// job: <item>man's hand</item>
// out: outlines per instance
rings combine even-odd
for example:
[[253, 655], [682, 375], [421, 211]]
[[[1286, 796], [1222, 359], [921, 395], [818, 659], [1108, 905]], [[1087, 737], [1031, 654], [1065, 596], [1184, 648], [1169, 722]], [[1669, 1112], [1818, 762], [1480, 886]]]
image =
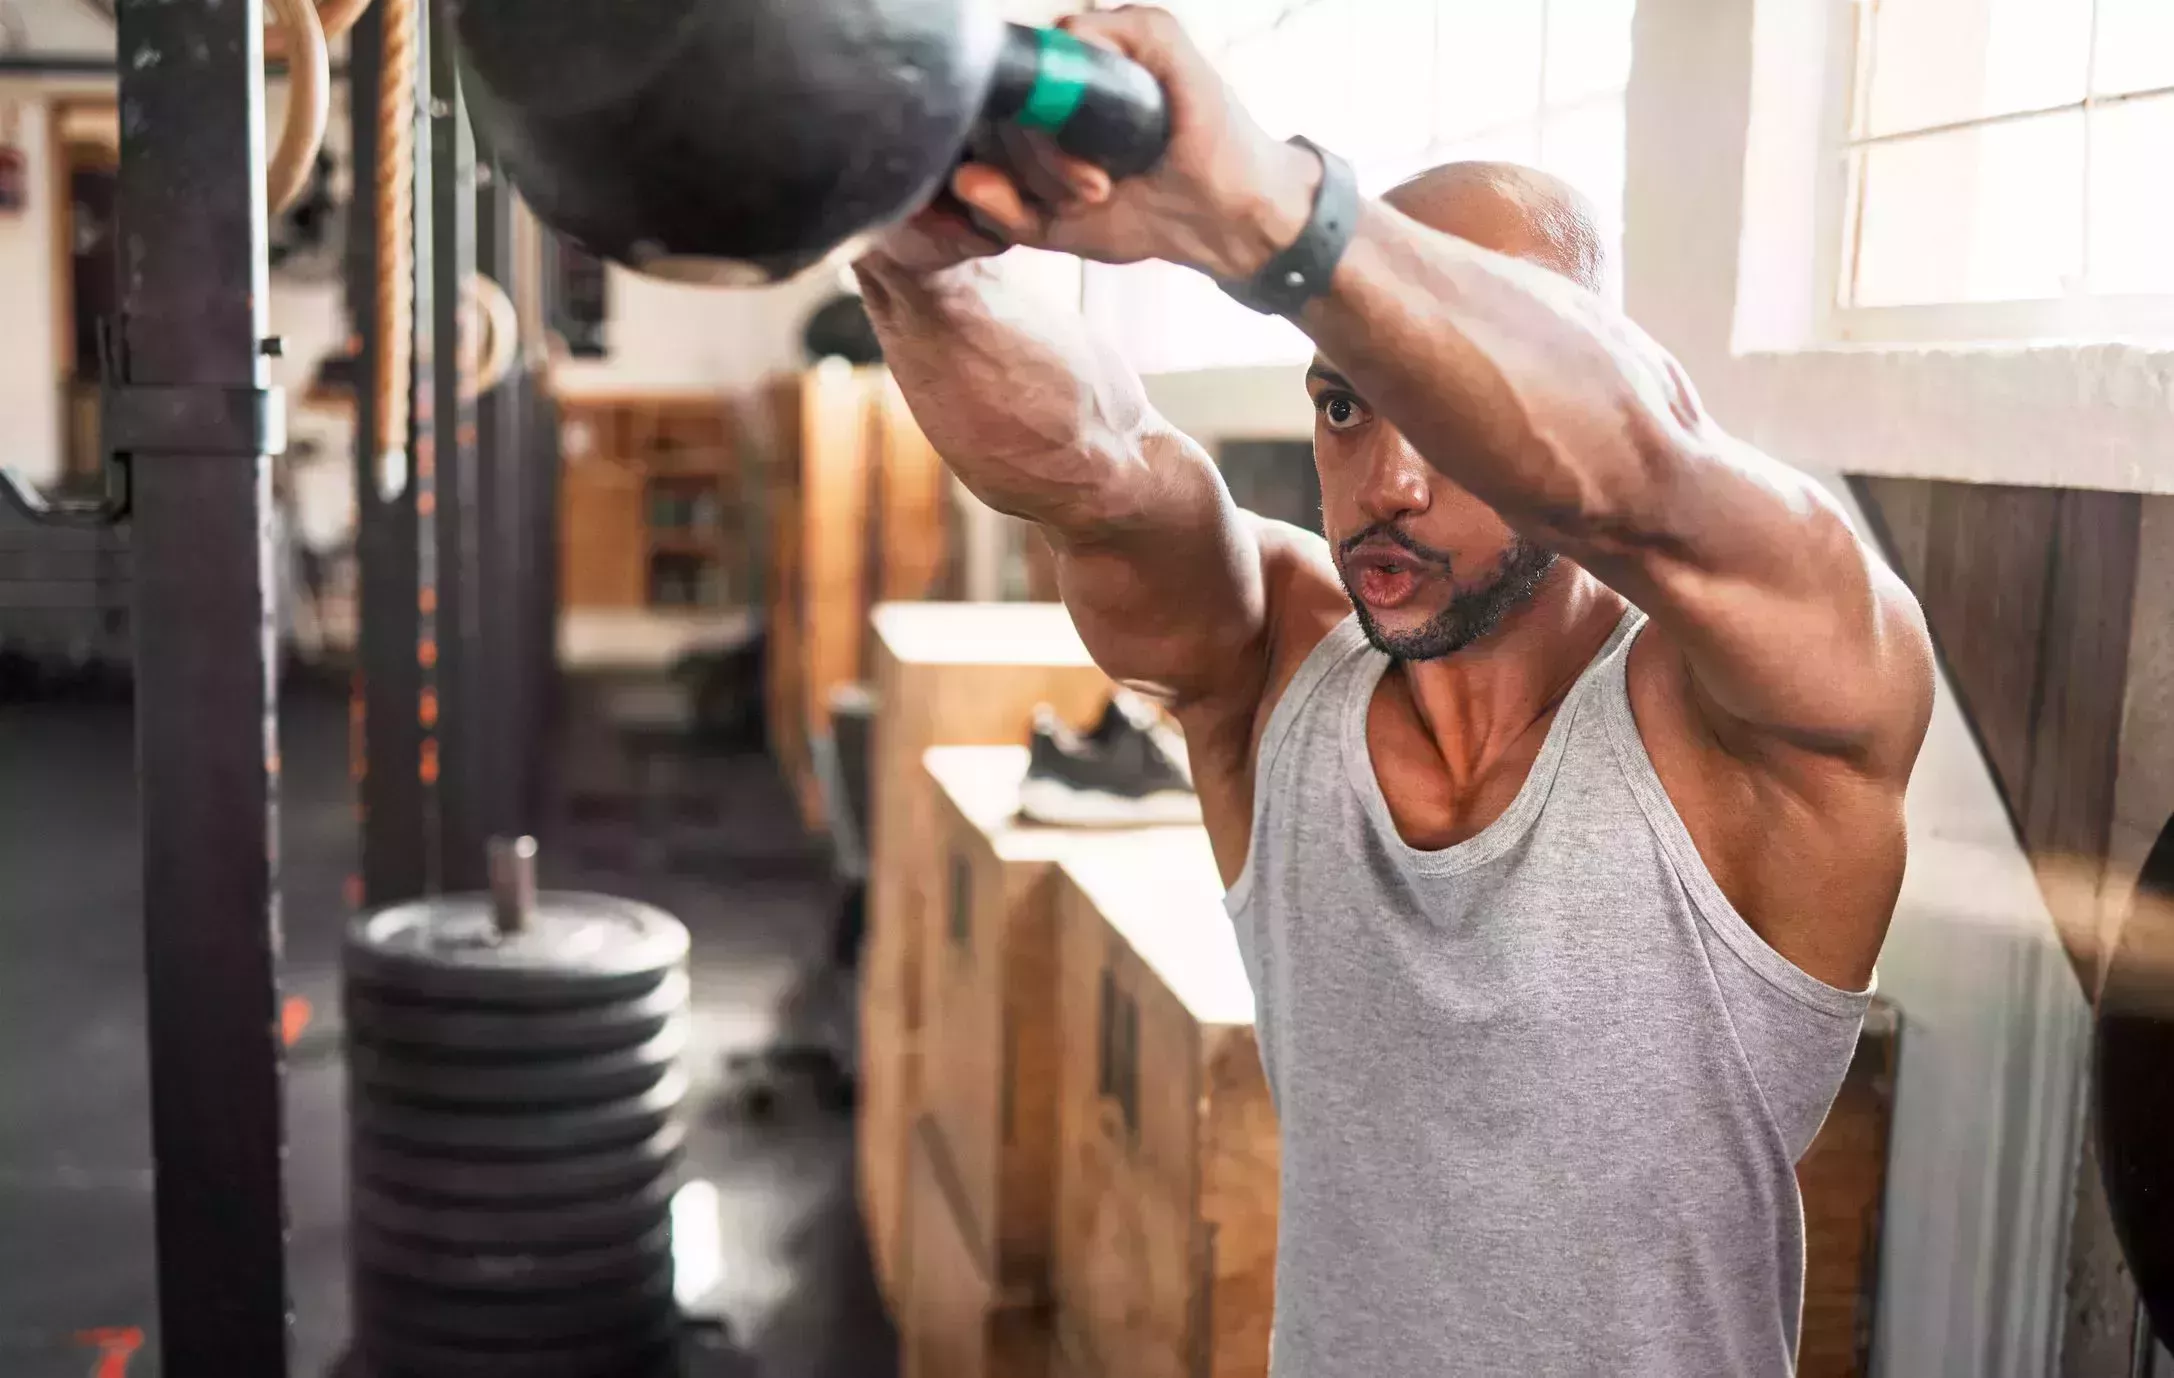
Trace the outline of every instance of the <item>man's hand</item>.
[[1059, 177], [1051, 184], [1038, 179], [1030, 193], [999, 169], [971, 163], [955, 175], [951, 191], [988, 226], [1010, 241], [1120, 264], [1154, 257], [1192, 267], [1223, 281], [1244, 281], [1299, 235], [1309, 215], [1321, 168], [1312, 154], [1274, 140], [1245, 110], [1172, 16], [1157, 8], [1130, 6], [1064, 19], [1061, 26], [1082, 40], [1119, 52], [1144, 66], [1163, 88], [1170, 109], [1172, 138], [1164, 158], [1146, 174], [1114, 183], [1091, 165], [1060, 157], [1047, 160]]
[[863, 258], [867, 266], [878, 270], [891, 266], [911, 276], [930, 276], [972, 260], [1002, 253], [1009, 244], [976, 228], [958, 206], [940, 200], [883, 232]]

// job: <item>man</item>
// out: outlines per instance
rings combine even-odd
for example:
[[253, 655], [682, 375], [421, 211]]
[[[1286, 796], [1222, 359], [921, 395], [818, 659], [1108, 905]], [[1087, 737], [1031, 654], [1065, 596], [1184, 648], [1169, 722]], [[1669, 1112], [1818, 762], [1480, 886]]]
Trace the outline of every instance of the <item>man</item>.
[[1607, 259], [1583, 201], [1550, 178], [1504, 165], [1451, 165], [1354, 205], [1332, 158], [1266, 138], [1165, 14], [1125, 9], [1068, 21], [1073, 34], [1130, 53], [1165, 85], [1174, 141], [1155, 171], [1122, 184], [1064, 162], [1050, 211], [990, 167], [962, 168], [952, 191], [1003, 238], [1113, 261], [1160, 256], [1282, 304], [1321, 350], [1309, 372], [1327, 541], [1236, 511], [1206, 454], [1155, 415], [1131, 371], [1077, 322], [1020, 308], [977, 259], [1000, 245], [940, 210], [905, 226], [859, 266], [869, 305], [913, 412], [962, 480], [992, 506], [1039, 522], [1058, 555], [1062, 594], [1088, 646], [1110, 675], [1163, 696], [1179, 718], [1258, 1001], [1260, 1044], [1282, 1122], [1283, 1176], [1273, 1357], [1277, 1378], [1470, 1374], [1765, 1375], [1791, 1372], [1801, 1306], [1803, 1234], [1792, 1166], [1822, 1121], [1851, 1055], [1904, 863], [1903, 789], [1931, 709], [1929, 644], [1915, 603], [1818, 486], [1721, 432], [1673, 360], [1604, 301]]

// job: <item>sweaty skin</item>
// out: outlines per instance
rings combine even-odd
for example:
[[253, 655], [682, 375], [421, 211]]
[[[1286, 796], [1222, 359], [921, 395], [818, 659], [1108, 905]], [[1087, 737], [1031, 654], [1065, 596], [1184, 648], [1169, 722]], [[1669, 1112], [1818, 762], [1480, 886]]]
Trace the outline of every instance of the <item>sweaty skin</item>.
[[[1005, 246], [948, 209], [931, 210], [895, 232], [857, 268], [888, 359], [918, 421], [964, 483], [992, 507], [1037, 522], [1057, 553], [1060, 591], [1092, 654], [1112, 677], [1162, 696], [1183, 725], [1206, 822], [1226, 883], [1239, 875], [1249, 846], [1255, 748], [1274, 702], [1309, 651], [1356, 605], [1378, 645], [1402, 655], [1369, 707], [1366, 742], [1398, 832], [1415, 847], [1442, 848], [1480, 832], [1517, 794], [1562, 697], [1633, 602], [1651, 617], [1628, 663], [1633, 714], [1662, 782], [1722, 892], [1766, 942], [1813, 977], [1852, 991], [1868, 981], [1898, 892], [1905, 858], [1903, 792], [1931, 711], [1931, 652], [1917, 604], [1817, 484], [1721, 431], [1674, 360], [1609, 303], [1610, 263], [1582, 198], [1550, 177], [1503, 164], [1450, 164], [1368, 203], [1330, 286], [1297, 321], [1320, 350], [1309, 375], [1326, 540], [1237, 510], [1206, 452], [1153, 411], [1134, 372], [1076, 317], [1037, 311], [1008, 294], [985, 258]], [[1118, 184], [1086, 165], [1056, 160], [1060, 203], [1028, 202], [1000, 172], [970, 165], [954, 178], [954, 195], [1001, 238], [1114, 262], [1160, 257], [1229, 280], [1245, 279], [1299, 233], [1320, 174], [1317, 160], [1264, 134], [1166, 13], [1126, 8], [1065, 21], [1082, 38], [1123, 50], [1159, 77], [1171, 102], [1174, 141], [1155, 171]], [[1479, 637], [1443, 655], [1443, 627], [1491, 598], [1505, 604]], [[1524, 568], [1530, 587], [1495, 586]]]

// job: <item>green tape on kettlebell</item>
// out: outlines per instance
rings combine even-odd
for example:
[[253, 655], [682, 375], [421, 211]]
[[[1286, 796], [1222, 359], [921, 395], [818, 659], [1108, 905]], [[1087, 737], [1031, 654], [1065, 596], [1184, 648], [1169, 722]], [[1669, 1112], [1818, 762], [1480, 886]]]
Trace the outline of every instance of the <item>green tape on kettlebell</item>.
[[1014, 122], [1023, 127], [1053, 133], [1060, 130], [1077, 110], [1086, 88], [1095, 78], [1094, 55], [1086, 44], [1062, 29], [1041, 29], [1035, 80]]

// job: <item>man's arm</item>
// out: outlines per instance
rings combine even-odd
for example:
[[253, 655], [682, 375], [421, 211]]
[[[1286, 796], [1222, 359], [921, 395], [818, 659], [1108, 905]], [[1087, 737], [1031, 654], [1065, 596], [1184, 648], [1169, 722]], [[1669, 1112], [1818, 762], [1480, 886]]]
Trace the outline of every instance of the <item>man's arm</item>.
[[1379, 202], [1369, 203], [1328, 291], [1306, 307], [1300, 323], [1363, 395], [1433, 465], [1541, 543], [1565, 553], [1646, 610], [1685, 655], [1699, 707], [1729, 745], [1756, 750], [1775, 744], [1905, 772], [1922, 734], [1932, 691], [1928, 640], [1914, 598], [1858, 538], [1845, 515], [1815, 482], [1727, 435], [1707, 414], [1679, 364], [1605, 300], [1560, 276], [1424, 227]]
[[1242, 520], [1209, 456], [1155, 413], [1135, 372], [1075, 314], [1045, 308], [1006, 289], [994, 265], [980, 258], [934, 269], [879, 250], [857, 268], [887, 360], [919, 425], [966, 487], [994, 509], [1038, 523], [1057, 555], [1060, 591], [1088, 648], [1108, 674], [1179, 704], [1242, 694], [1266, 674], [1267, 645], [1261, 552], [1251, 524]]
[[[1567, 278], [1422, 226], [1377, 201], [1368, 203], [1327, 291], [1306, 306], [1298, 322], [1369, 403], [1436, 468], [1542, 544], [1565, 553], [1644, 608], [1685, 657], [1697, 713], [1737, 753], [1846, 761], [1898, 781], [1914, 758], [1932, 701], [1930, 646], [1914, 601], [1813, 481], [1725, 434], [1707, 414], [1680, 365], [1613, 306]], [[955, 192], [1015, 240], [1112, 261], [1161, 256], [1226, 281], [1246, 281], [1304, 227], [1321, 171], [1315, 156], [1270, 139], [1235, 100], [1168, 13], [1131, 7], [1064, 20], [1073, 33], [1128, 53], [1162, 81], [1172, 109], [1173, 142], [1150, 174], [1116, 184], [1074, 176], [1078, 195], [1053, 210], [1027, 202], [1001, 173], [970, 165], [954, 181]]]

